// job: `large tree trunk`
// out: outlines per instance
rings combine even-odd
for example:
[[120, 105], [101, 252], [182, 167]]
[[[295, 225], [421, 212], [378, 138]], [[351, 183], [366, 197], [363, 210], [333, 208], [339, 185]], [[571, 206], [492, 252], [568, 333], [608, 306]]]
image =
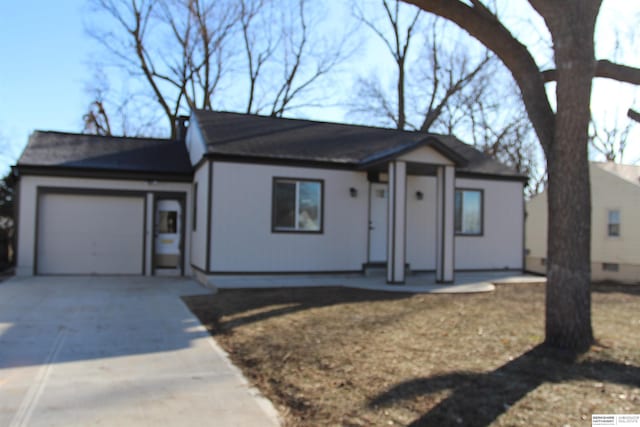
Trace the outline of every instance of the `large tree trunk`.
[[594, 47], [593, 36], [599, 1], [574, 0], [565, 2], [561, 11], [556, 8], [554, 13], [543, 13], [553, 37], [557, 70], [557, 84], [556, 88], [557, 108], [554, 141], [546, 150], [549, 183], [548, 190], [548, 215], [549, 220], [548, 237], [546, 311], [546, 343], [553, 347], [579, 352], [586, 351], [593, 342], [591, 319], [590, 267], [591, 206], [588, 153], [588, 128], [590, 117], [590, 101], [592, 81], [595, 71]]

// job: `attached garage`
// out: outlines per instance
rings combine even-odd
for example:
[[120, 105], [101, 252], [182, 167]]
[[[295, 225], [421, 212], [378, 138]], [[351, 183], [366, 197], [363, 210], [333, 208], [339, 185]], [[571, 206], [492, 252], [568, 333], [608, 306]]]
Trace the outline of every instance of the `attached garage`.
[[135, 275], [144, 274], [145, 233], [145, 197], [142, 193], [98, 194], [48, 191], [42, 189], [38, 193], [36, 243], [36, 274], [104, 274]]
[[16, 275], [191, 275], [190, 265], [184, 261], [190, 259], [191, 217], [186, 210], [191, 204], [193, 170], [184, 141], [147, 138], [134, 138], [45, 131], [37, 131], [32, 134], [26, 147], [13, 171], [17, 186], [16, 195], [17, 222], [16, 235]]

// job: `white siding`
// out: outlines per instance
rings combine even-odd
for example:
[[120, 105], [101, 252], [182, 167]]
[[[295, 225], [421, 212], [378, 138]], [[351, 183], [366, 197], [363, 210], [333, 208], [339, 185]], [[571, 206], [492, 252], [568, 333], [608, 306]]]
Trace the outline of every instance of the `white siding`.
[[[547, 238], [547, 196], [546, 191], [538, 194], [529, 200], [526, 204], [526, 211], [527, 215], [526, 222], [526, 243], [525, 247], [528, 252], [528, 256], [539, 259], [546, 258]], [[532, 271], [545, 271], [544, 265], [543, 267]], [[527, 268], [530, 268], [530, 263], [527, 261]], [[540, 267], [538, 264], [536, 267]]]
[[[352, 271], [361, 269], [367, 258], [367, 240], [368, 184], [366, 174], [361, 172], [291, 167], [215, 162], [213, 168], [213, 186], [211, 256], [211, 271], [235, 272], [330, 271]], [[282, 233], [272, 233], [272, 177], [302, 178], [324, 180], [323, 234]], [[357, 188], [357, 198], [350, 197], [350, 187]]]
[[[183, 192], [187, 194], [186, 202], [187, 212], [191, 213], [191, 183], [175, 183], [151, 181], [116, 180], [80, 178], [52, 177], [45, 177], [25, 175], [20, 178], [19, 186], [20, 190], [18, 199], [19, 207], [17, 262], [17, 275], [33, 275], [34, 261], [36, 218], [36, 209], [37, 187], [55, 187], [75, 189], [89, 189], [135, 191], [145, 192], [151, 194], [155, 192]], [[152, 249], [153, 221], [147, 221], [145, 244], [148, 252]], [[190, 233], [185, 233], [185, 260], [190, 259]], [[148, 275], [151, 270], [150, 256], [146, 256], [146, 269]], [[187, 213], [185, 225], [188, 231], [191, 226], [191, 219]], [[189, 263], [185, 261], [185, 274], [191, 274]], [[153, 203], [147, 203], [147, 209], [153, 209]]]
[[[194, 174], [194, 183], [197, 183], [197, 190], [198, 194], [193, 196], [197, 198], [196, 221], [196, 228], [194, 231], [192, 226], [188, 229], [188, 233], [192, 235], [191, 244], [191, 263], [198, 268], [204, 271], [207, 271], [206, 258], [207, 236], [208, 225], [207, 227], [208, 211], [208, 197], [210, 186], [208, 181], [210, 164], [207, 162], [202, 164]], [[188, 210], [193, 217], [193, 202]]]
[[[436, 209], [437, 204], [436, 185], [436, 178], [424, 176], [409, 176], [407, 180], [407, 235], [406, 239], [407, 251], [407, 260], [412, 270], [436, 270]], [[418, 201], [415, 194], [419, 191], [423, 193], [423, 199]]]
[[453, 162], [449, 159], [441, 154], [433, 148], [427, 146], [423, 146], [409, 152], [399, 157], [397, 160], [411, 162], [422, 163], [426, 164], [447, 165], [453, 165]]
[[523, 269], [523, 229], [524, 225], [523, 198], [523, 184], [519, 182], [456, 178], [456, 188], [477, 189], [484, 190], [483, 236], [455, 236], [455, 270], [474, 269]]

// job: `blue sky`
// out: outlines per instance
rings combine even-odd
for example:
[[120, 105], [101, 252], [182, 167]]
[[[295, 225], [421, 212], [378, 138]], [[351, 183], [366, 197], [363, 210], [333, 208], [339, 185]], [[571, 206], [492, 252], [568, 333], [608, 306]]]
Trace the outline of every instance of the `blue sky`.
[[0, 136], [7, 142], [1, 145], [3, 151], [0, 155], [0, 172], [5, 173], [7, 165], [13, 163], [26, 143], [29, 134], [35, 129], [52, 129], [68, 131], [80, 131], [82, 113], [88, 102], [88, 96], [83, 89], [90, 69], [87, 64], [92, 44], [84, 34], [82, 12], [84, 0], [67, 0], [56, 2], [37, 0], [1, 1], [0, 4], [0, 68]]
[[[77, 132], [82, 128], [82, 114], [86, 111], [90, 97], [85, 88], [93, 73], [89, 63], [91, 56], [96, 54], [97, 45], [85, 34], [84, 22], [87, 11], [86, 0], [66, 0], [60, 1], [30, 0], [12, 1], [0, 1], [0, 94], [0, 173], [5, 174], [9, 165], [15, 163], [31, 132], [36, 129], [47, 129]], [[616, 89], [606, 84], [593, 95], [600, 107], [613, 99], [617, 100], [622, 113], [633, 103], [634, 97], [629, 87]], [[640, 15], [638, 6], [624, 6], [634, 2], [625, 2], [618, 0], [606, 0], [601, 18], [619, 24], [623, 17], [637, 19]], [[640, 144], [636, 143], [630, 150], [629, 161], [640, 157]], [[615, 29], [604, 26], [608, 34], [602, 34], [603, 44], [609, 44]], [[633, 52], [633, 56], [623, 59], [631, 65], [639, 66], [637, 53]], [[313, 118], [339, 120], [332, 111], [333, 117], [325, 117], [322, 112], [314, 113]]]

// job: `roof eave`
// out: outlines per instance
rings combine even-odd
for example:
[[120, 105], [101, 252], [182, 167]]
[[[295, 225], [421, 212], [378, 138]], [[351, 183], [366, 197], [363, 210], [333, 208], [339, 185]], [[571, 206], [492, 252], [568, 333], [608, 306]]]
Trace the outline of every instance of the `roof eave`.
[[18, 177], [25, 175], [44, 176], [77, 177], [107, 179], [153, 180], [171, 182], [191, 182], [193, 178], [193, 172], [176, 172], [154, 171], [146, 171], [119, 169], [97, 168], [76, 168], [53, 165], [40, 165], [18, 164], [12, 167], [14, 174]]
[[526, 185], [529, 180], [528, 176], [515, 174], [516, 175], [511, 175], [495, 173], [488, 173], [469, 171], [462, 170], [458, 171], [457, 169], [456, 173], [456, 177], [476, 178], [480, 179], [499, 180], [518, 181], [522, 182]]
[[271, 164], [306, 167], [304, 166], [333, 169], [339, 169], [358, 170], [358, 164], [353, 162], [339, 160], [317, 159], [292, 158], [288, 157], [265, 156], [251, 155], [208, 152], [204, 154], [203, 158], [214, 161], [220, 161], [244, 163], [255, 164]]

